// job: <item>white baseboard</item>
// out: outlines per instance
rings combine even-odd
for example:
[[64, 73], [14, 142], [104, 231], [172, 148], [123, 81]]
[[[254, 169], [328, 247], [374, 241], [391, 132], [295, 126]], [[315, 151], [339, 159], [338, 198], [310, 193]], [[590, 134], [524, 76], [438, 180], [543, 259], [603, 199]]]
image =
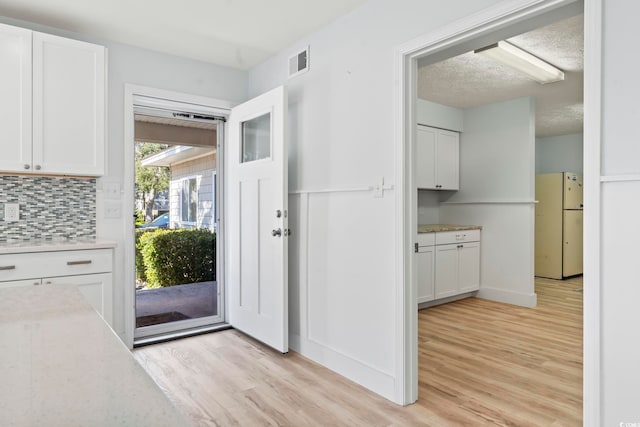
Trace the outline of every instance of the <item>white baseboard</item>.
[[425, 302], [419, 303], [418, 306], [418, 310], [419, 310], [455, 301], [475, 296], [477, 296], [477, 291], [473, 291], [462, 294]]
[[511, 304], [531, 308], [537, 306], [537, 294], [535, 293], [527, 294], [492, 288], [482, 287], [478, 292], [477, 297], [489, 300]]
[[295, 334], [289, 334], [289, 345], [291, 349], [358, 384], [378, 394], [395, 403], [395, 381], [394, 377], [390, 374], [377, 369], [345, 355], [341, 353]]

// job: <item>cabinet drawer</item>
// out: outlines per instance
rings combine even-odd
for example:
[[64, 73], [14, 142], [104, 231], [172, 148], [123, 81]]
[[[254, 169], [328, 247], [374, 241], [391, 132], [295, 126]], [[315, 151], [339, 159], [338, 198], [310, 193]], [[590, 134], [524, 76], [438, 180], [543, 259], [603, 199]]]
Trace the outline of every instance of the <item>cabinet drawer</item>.
[[459, 231], [455, 231], [441, 232], [435, 233], [435, 244], [437, 245], [457, 243], [465, 242], [480, 241], [480, 230], [463, 230]]
[[417, 242], [419, 246], [431, 246], [435, 245], [435, 234], [437, 233], [419, 233], [417, 237]]
[[0, 282], [7, 281], [23, 280], [37, 278], [102, 273], [112, 272], [112, 251], [108, 249], [98, 249], [96, 250], [46, 252], [0, 255]]

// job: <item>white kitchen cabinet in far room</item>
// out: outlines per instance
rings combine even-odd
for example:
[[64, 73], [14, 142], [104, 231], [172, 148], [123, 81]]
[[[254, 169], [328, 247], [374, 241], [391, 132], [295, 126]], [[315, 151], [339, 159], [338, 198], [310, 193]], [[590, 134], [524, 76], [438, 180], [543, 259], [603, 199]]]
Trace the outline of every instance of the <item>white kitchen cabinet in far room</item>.
[[97, 176], [104, 174], [105, 113], [105, 47], [42, 33], [33, 32], [33, 167], [36, 173]]
[[455, 243], [450, 245], [440, 245], [435, 248], [436, 269], [435, 280], [435, 299], [443, 298], [455, 295], [459, 293], [458, 281], [459, 263], [459, 248]]
[[459, 133], [451, 131], [421, 125], [417, 125], [417, 132], [416, 157], [416, 181], [418, 189], [459, 190]]
[[0, 146], [2, 150], [0, 157], [0, 171], [23, 171], [25, 165], [31, 165], [32, 153], [32, 124], [31, 120], [32, 102], [32, 57], [31, 53], [32, 31], [26, 29], [0, 24]]
[[418, 303], [428, 302], [434, 300], [435, 258], [435, 244], [433, 233], [427, 234], [419, 234], [418, 237], [416, 257], [418, 285], [417, 286], [417, 299]]
[[458, 253], [459, 257], [459, 275], [458, 284], [460, 293], [475, 291], [479, 289], [480, 268], [480, 242], [469, 242], [463, 244]]
[[435, 284], [435, 299], [443, 298], [478, 290], [480, 281], [480, 230], [467, 230], [463, 231], [436, 233], [435, 241], [436, 245], [435, 262], [436, 269]]

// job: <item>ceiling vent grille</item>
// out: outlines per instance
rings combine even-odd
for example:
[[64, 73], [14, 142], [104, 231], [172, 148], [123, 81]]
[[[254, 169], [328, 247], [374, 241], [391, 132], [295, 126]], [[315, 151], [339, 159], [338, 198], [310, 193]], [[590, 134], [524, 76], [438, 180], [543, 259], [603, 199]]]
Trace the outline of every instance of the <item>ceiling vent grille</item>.
[[305, 49], [290, 57], [288, 62], [289, 68], [288, 73], [290, 79], [305, 72], [309, 70], [309, 45]]

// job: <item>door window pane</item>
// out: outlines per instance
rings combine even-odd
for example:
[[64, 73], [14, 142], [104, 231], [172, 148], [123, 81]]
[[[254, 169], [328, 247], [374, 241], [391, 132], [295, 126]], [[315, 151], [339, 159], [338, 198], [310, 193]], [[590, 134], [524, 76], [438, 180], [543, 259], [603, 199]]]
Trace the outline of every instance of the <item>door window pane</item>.
[[271, 113], [266, 114], [242, 123], [242, 162], [249, 162], [270, 157], [271, 141]]

